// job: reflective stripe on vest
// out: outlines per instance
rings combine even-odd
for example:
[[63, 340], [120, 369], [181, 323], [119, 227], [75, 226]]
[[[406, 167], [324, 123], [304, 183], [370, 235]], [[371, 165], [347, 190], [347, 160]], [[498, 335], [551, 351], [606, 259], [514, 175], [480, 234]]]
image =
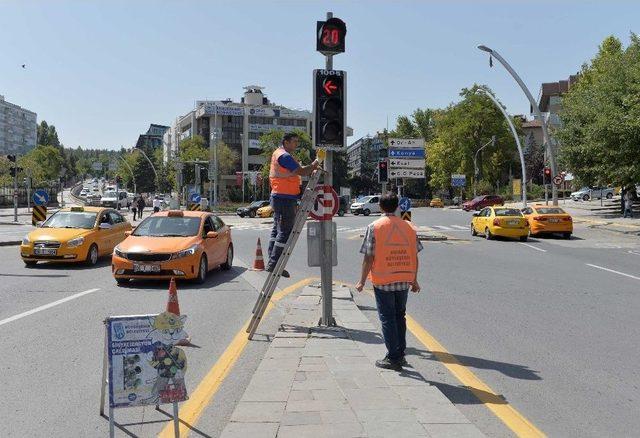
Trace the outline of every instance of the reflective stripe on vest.
[[290, 171], [278, 163], [278, 158], [287, 152], [283, 147], [279, 147], [272, 153], [270, 171], [269, 177], [271, 186], [271, 192], [274, 194], [299, 195], [300, 191], [301, 177]]
[[395, 216], [384, 216], [373, 223], [373, 229], [375, 242], [374, 257], [370, 275], [373, 285], [383, 285], [398, 282], [411, 282], [415, 280], [417, 268], [417, 237], [415, 229], [407, 222]]

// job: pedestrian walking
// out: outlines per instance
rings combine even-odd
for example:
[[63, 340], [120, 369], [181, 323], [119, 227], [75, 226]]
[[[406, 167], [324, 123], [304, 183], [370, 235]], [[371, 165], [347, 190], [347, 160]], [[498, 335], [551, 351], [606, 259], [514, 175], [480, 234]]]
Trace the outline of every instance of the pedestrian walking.
[[[315, 160], [311, 165], [301, 166], [292, 155], [298, 146], [299, 136], [293, 133], [288, 133], [283, 136], [282, 145], [272, 153], [269, 176], [271, 188], [271, 197], [270, 202], [274, 212], [274, 222], [269, 243], [268, 251], [269, 259], [266, 270], [272, 272], [285, 246], [294, 224], [298, 197], [300, 193], [301, 177], [310, 175], [319, 165], [319, 161]], [[286, 278], [291, 277], [287, 270], [283, 270], [282, 276]]]
[[161, 207], [162, 204], [159, 196], [157, 195], [155, 195], [153, 201], [153, 209], [154, 213], [156, 213], [160, 211]]
[[406, 364], [405, 356], [406, 342], [406, 306], [409, 289], [416, 294], [421, 290], [417, 280], [418, 264], [418, 253], [423, 249], [413, 225], [394, 215], [399, 203], [396, 193], [388, 193], [380, 197], [379, 205], [384, 215], [368, 226], [360, 251], [364, 255], [360, 279], [356, 286], [358, 293], [363, 290], [367, 277], [372, 282], [384, 340], [388, 354], [382, 359], [376, 361], [375, 365], [381, 368], [399, 370]]
[[145, 201], [143, 195], [140, 195], [138, 198], [137, 203], [138, 215], [138, 219], [142, 219], [143, 215], [143, 211], [145, 206], [146, 206]]
[[628, 218], [633, 218], [633, 198], [632, 191], [628, 188], [624, 196], [624, 212], [623, 217], [625, 218], [630, 217]]
[[133, 221], [137, 220], [136, 219], [137, 209], [137, 195], [133, 200], [130, 208], [133, 214]]

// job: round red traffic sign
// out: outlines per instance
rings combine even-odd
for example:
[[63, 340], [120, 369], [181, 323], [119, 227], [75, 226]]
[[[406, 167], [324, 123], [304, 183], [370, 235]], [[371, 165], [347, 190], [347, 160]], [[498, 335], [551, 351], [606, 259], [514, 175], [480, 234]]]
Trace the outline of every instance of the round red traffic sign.
[[561, 185], [564, 180], [564, 176], [561, 174], [557, 174], [553, 179], [553, 183], [558, 186]]
[[314, 219], [322, 221], [329, 220], [336, 214], [339, 208], [339, 200], [336, 191], [329, 185], [319, 185], [315, 188], [316, 196], [314, 204], [309, 212], [309, 216]]

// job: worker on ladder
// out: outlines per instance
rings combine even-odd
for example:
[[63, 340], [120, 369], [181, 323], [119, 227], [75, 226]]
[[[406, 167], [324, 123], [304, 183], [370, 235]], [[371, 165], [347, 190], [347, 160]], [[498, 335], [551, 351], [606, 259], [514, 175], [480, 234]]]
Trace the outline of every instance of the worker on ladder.
[[[300, 194], [301, 176], [309, 176], [319, 165], [319, 161], [315, 160], [311, 165], [301, 166], [293, 155], [299, 144], [299, 136], [294, 133], [287, 133], [283, 136], [282, 145], [273, 152], [271, 157], [269, 178], [271, 187], [271, 196], [270, 203], [274, 211], [274, 222], [269, 243], [268, 252], [269, 259], [266, 269], [269, 273], [273, 271], [282, 253], [294, 225], [298, 198]], [[285, 279], [291, 277], [287, 270], [283, 270], [282, 275]]]

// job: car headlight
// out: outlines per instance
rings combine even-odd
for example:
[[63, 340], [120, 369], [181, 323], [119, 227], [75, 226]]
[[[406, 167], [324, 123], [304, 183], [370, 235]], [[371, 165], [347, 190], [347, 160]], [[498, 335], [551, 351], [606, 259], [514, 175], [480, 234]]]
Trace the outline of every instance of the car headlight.
[[80, 237], [69, 240], [67, 243], [67, 247], [72, 248], [77, 247], [83, 244], [85, 240], [84, 237]]
[[28, 234], [26, 235], [22, 238], [22, 245], [28, 245], [30, 243], [29, 236]]
[[171, 258], [172, 260], [177, 259], [183, 258], [185, 257], [194, 255], [196, 253], [198, 246], [194, 245], [186, 249], [173, 254]]
[[127, 255], [124, 251], [123, 253], [117, 245], [114, 249], [114, 254], [119, 257], [127, 259]]

